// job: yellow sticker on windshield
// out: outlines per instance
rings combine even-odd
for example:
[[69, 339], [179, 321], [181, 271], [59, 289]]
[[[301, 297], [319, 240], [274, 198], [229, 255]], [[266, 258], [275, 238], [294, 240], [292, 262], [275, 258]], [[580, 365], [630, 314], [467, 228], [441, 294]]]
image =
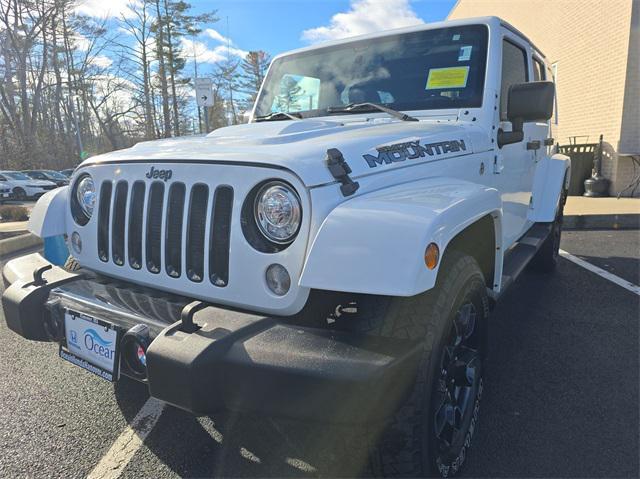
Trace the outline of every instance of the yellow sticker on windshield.
[[469, 66], [458, 67], [438, 68], [430, 69], [427, 81], [426, 88], [428, 90], [434, 89], [457, 88], [462, 88], [466, 87], [469, 70]]

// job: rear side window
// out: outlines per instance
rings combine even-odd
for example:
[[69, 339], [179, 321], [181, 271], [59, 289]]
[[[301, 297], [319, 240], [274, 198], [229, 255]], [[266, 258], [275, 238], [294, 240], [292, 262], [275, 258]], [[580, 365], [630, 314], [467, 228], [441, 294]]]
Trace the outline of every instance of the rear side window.
[[500, 109], [500, 118], [503, 122], [507, 120], [507, 100], [509, 87], [514, 84], [528, 82], [527, 56], [525, 51], [510, 41], [504, 40], [503, 45], [502, 77], [501, 84]]
[[543, 81], [546, 79], [545, 76], [545, 72], [544, 65], [539, 60], [535, 59], [534, 58], [533, 65], [533, 74], [534, 76], [533, 81]]

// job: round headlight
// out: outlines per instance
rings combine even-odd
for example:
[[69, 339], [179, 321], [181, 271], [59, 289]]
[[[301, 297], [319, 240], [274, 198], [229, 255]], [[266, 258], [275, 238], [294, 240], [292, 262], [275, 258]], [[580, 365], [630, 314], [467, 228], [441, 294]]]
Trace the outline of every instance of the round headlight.
[[285, 244], [293, 241], [300, 227], [302, 213], [300, 201], [294, 190], [285, 183], [281, 182], [269, 182], [262, 187], [256, 196], [255, 205], [255, 221], [264, 236], [274, 243]]
[[79, 180], [76, 189], [76, 199], [83, 213], [89, 218], [92, 216], [96, 200], [96, 195], [94, 183], [90, 176], [86, 175]]

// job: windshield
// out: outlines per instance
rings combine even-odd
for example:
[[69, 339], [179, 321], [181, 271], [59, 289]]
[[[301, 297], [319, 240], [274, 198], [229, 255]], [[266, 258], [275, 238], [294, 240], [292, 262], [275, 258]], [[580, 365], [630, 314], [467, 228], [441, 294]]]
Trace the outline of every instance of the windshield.
[[485, 26], [473, 25], [416, 32], [333, 46], [287, 56], [273, 61], [256, 107], [256, 117], [278, 112], [298, 112], [303, 117], [327, 115], [327, 108], [366, 102], [383, 104], [396, 110], [421, 110], [477, 107], [481, 106], [484, 83], [488, 30]]
[[44, 170], [43, 173], [52, 178], [62, 180], [67, 180], [67, 177], [66, 177], [62, 174], [56, 171], [52, 170]]
[[22, 173], [16, 172], [3, 172], [2, 174], [7, 177], [11, 179], [20, 180], [31, 180], [31, 178], [26, 175]]

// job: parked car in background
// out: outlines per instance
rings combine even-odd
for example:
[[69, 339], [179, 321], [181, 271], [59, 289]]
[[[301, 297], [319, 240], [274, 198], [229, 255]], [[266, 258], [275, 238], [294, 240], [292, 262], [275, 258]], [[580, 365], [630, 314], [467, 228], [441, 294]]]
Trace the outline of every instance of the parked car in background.
[[10, 185], [11, 192], [14, 199], [19, 200], [23, 200], [31, 198], [38, 198], [48, 191], [57, 188], [57, 184], [50, 181], [34, 179], [21, 172], [11, 171], [0, 171], [0, 187], [5, 184]]
[[0, 184], [0, 204], [4, 204], [5, 201], [11, 198], [12, 192], [11, 194], [11, 189], [10, 185], [5, 182], [4, 182]]
[[49, 181], [54, 183], [58, 186], [67, 186], [69, 183], [69, 178], [59, 172], [52, 170], [27, 170], [23, 172], [29, 177], [33, 179], [40, 180]]
[[68, 178], [69, 178], [72, 176], [74, 169], [72, 168], [68, 169], [65, 169], [60, 171], [60, 173]]

